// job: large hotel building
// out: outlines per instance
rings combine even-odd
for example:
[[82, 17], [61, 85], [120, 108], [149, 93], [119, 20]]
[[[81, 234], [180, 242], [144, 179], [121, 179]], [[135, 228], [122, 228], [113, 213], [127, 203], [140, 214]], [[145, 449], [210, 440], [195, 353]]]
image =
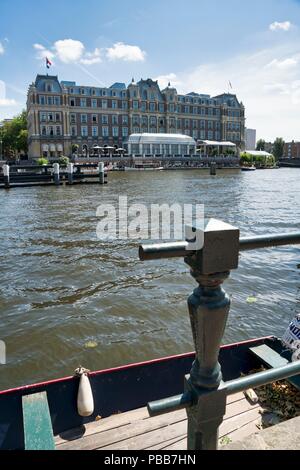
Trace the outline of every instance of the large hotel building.
[[[62, 155], [71, 156], [77, 144], [79, 154], [88, 155], [94, 147], [106, 145], [123, 147], [131, 134], [144, 133], [185, 134], [197, 140], [231, 141], [243, 150], [245, 145], [245, 110], [243, 105], [234, 94], [225, 93], [214, 97], [193, 92], [186, 95], [179, 95], [176, 89], [169, 86], [161, 91], [157, 82], [150, 79], [141, 80], [137, 83], [133, 81], [127, 86], [123, 83], [115, 83], [108, 88], [85, 86], [78, 86], [75, 82], [59, 81], [57, 76], [39, 75], [29, 88], [27, 103], [29, 139], [29, 158], [36, 158], [41, 156], [54, 157]], [[159, 149], [152, 149], [153, 154], [159, 153]], [[170, 148], [170, 154], [179, 152]]]

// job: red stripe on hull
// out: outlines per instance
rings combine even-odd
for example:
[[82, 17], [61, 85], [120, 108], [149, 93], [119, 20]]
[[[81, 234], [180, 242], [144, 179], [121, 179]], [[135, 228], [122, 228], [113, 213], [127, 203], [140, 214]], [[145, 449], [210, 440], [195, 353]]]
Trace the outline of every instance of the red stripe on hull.
[[[106, 369], [95, 371], [88, 374], [92, 377], [101, 374], [105, 374], [110, 373], [116, 371], [125, 370], [139, 366], [145, 365], [149, 365], [167, 361], [169, 360], [182, 358], [191, 356], [195, 354], [194, 352], [189, 352], [176, 355], [168, 356], [161, 358], [129, 364]], [[20, 391], [31, 390], [29, 389], [44, 387], [53, 384], [71, 380], [74, 379], [74, 375], [61, 378], [37, 383], [0, 391], [0, 396], [14, 392]], [[226, 349], [230, 348], [234, 346], [238, 346], [250, 343], [257, 341], [269, 339], [273, 338], [273, 336], [266, 336], [268, 337], [263, 337], [225, 345], [221, 345], [221, 349]]]

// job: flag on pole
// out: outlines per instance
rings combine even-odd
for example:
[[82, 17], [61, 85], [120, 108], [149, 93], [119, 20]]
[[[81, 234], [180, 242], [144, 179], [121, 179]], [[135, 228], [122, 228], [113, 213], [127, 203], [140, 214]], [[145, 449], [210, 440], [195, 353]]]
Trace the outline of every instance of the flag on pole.
[[48, 70], [52, 65], [52, 62], [46, 57], [46, 66]]

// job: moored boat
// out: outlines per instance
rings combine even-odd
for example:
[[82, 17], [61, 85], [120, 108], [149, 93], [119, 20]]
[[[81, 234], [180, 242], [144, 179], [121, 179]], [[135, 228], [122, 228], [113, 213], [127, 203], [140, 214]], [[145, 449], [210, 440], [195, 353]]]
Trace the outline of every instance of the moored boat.
[[164, 169], [164, 167], [160, 166], [159, 167], [150, 165], [136, 165], [131, 167], [125, 166], [125, 171], [159, 171]]
[[[0, 449], [24, 449], [24, 434], [22, 400], [26, 396], [46, 392], [50, 413], [53, 435], [59, 435], [69, 430], [95, 421], [98, 416], [105, 417], [146, 406], [147, 402], [160, 399], [182, 392], [184, 376], [190, 371], [192, 363], [195, 357], [195, 353], [187, 353], [134, 364], [88, 373], [94, 401], [94, 412], [88, 417], [79, 416], [77, 406], [79, 379], [76, 375], [11, 389], [0, 392]], [[274, 337], [266, 337], [257, 339], [221, 346], [219, 360], [222, 368], [223, 378], [226, 381], [235, 379], [261, 366], [264, 362], [252, 353], [251, 348], [266, 345], [278, 354], [283, 352], [281, 341]]]
[[256, 169], [256, 167], [252, 165], [253, 166], [242, 166], [241, 169], [243, 171], [255, 171]]

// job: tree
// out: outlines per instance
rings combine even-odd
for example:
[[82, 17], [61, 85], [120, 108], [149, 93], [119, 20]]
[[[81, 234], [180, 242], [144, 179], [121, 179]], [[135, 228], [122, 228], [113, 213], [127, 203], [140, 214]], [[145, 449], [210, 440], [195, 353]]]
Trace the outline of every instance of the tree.
[[264, 139], [260, 139], [257, 141], [256, 150], [265, 150], [265, 143], [266, 143]]
[[25, 110], [21, 114], [13, 118], [12, 121], [6, 122], [3, 125], [0, 130], [0, 138], [2, 141], [3, 154], [8, 158], [14, 158], [19, 152], [24, 151], [26, 154], [28, 150], [28, 146], [27, 115]]
[[285, 142], [284, 141], [282, 138], [276, 138], [273, 145], [273, 153], [275, 157], [276, 161], [277, 160], [281, 159], [283, 155]]

